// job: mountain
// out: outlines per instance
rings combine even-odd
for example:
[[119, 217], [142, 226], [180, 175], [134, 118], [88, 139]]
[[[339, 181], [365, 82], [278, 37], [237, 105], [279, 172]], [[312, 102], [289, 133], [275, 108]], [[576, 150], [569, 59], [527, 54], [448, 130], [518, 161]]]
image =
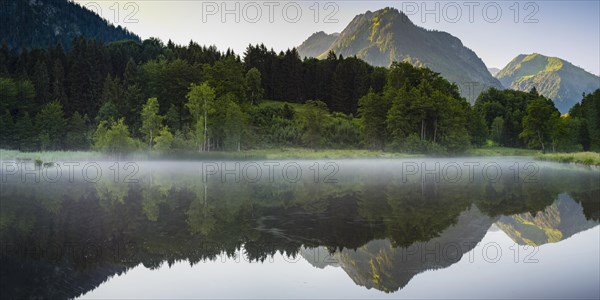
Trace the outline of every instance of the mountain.
[[500, 71], [496, 76], [505, 87], [517, 90], [528, 91], [534, 86], [539, 93], [553, 100], [556, 106], [561, 113], [565, 113], [576, 103], [582, 99], [582, 93], [588, 93], [592, 92], [600, 87], [600, 78], [560, 58], [546, 56], [536, 53], [527, 55], [523, 54], [519, 55]]
[[20, 49], [25, 48], [29, 49], [45, 47], [59, 43], [68, 50], [74, 37], [82, 36], [104, 42], [110, 42], [120, 40], [129, 40], [140, 41], [139, 37], [120, 26], [116, 27], [95, 13], [73, 2], [65, 0], [0, 0], [0, 40], [7, 43], [9, 47]]
[[504, 231], [512, 240], [521, 245], [526, 245], [539, 246], [548, 243], [554, 243], [566, 239], [575, 234], [594, 227], [598, 225], [598, 221], [588, 220], [584, 213], [584, 210], [581, 204], [576, 202], [567, 194], [560, 194], [555, 202], [542, 211], [535, 214], [527, 213], [518, 214], [510, 216], [503, 216], [495, 224]]
[[[375, 66], [388, 66], [394, 61], [408, 61], [414, 65], [428, 67], [437, 72], [450, 81], [459, 84], [464, 95], [469, 92], [470, 82], [475, 84], [475, 97], [486, 87], [503, 88], [500, 82], [490, 74], [482, 60], [471, 50], [464, 46], [459, 39], [445, 32], [428, 30], [414, 25], [405, 14], [393, 8], [386, 8], [374, 12], [368, 11], [355, 17], [349, 24], [318, 58], [325, 58], [329, 50], [344, 56], [356, 56]], [[311, 46], [310, 49], [324, 49], [330, 38], [321, 38], [323, 44], [317, 48], [313, 43], [318, 39], [313, 36], [304, 43]], [[310, 56], [308, 51], [302, 51], [308, 47], [302, 47], [299, 51], [300, 56]], [[472, 93], [469, 98], [474, 101]]]
[[302, 58], [307, 57], [316, 57], [328, 50], [332, 43], [336, 40], [340, 33], [327, 34], [322, 31], [313, 34], [306, 40], [297, 48], [298, 52]]
[[498, 74], [501, 70], [498, 68], [494, 67], [490, 67], [489, 69], [488, 67], [488, 70], [492, 76], [496, 76], [496, 74]]

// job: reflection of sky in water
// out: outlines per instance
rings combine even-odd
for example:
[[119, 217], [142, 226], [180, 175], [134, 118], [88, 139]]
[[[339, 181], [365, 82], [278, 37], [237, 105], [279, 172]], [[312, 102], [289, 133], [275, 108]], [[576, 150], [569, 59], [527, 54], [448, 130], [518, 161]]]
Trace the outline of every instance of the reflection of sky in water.
[[[170, 267], [166, 264], [153, 271], [140, 265], [121, 276], [116, 276], [81, 298], [276, 298], [468, 298], [598, 298], [600, 294], [600, 268], [600, 258], [600, 227], [597, 226], [558, 243], [542, 245], [534, 256], [539, 263], [522, 263], [529, 251], [520, 245], [520, 263], [514, 263], [514, 242], [501, 231], [490, 230], [476, 248], [464, 255], [461, 261], [445, 269], [424, 272], [415, 276], [407, 286], [398, 292], [389, 294], [355, 285], [340, 267], [315, 268], [302, 258], [293, 263], [287, 261], [294, 261], [277, 254], [272, 262], [249, 263], [242, 260], [238, 263], [229, 259], [200, 263], [191, 267], [188, 262], [178, 262]], [[501, 258], [495, 263], [486, 262], [482, 254], [484, 247], [494, 242], [504, 251]], [[495, 250], [490, 248], [489, 252], [491, 260]]]
[[[84, 298], [290, 298], [532, 298], [599, 298], [599, 258], [600, 174], [598, 170], [557, 163], [536, 162], [535, 181], [526, 181], [529, 159], [504, 157], [491, 159], [473, 158], [362, 160], [339, 160], [335, 183], [324, 183], [324, 175], [316, 185], [310, 169], [314, 161], [298, 161], [303, 171], [302, 179], [293, 183], [285, 180], [280, 172], [272, 182], [265, 173], [260, 183], [235, 182], [232, 175], [223, 183], [215, 173], [206, 185], [201, 178], [201, 162], [139, 162], [138, 184], [114, 183], [109, 161], [99, 165], [105, 172], [97, 184], [76, 179], [72, 184], [65, 175], [60, 183], [22, 183], [20, 174], [10, 175], [1, 190], [0, 246], [11, 245], [6, 252], [0, 252], [1, 269], [2, 297], [70, 297], [82, 294]], [[465, 166], [461, 181], [444, 180], [444, 166], [473, 163], [480, 163], [472, 181]], [[405, 182], [405, 163], [422, 168], [426, 162], [428, 170], [439, 162], [437, 176], [442, 182], [435, 183], [432, 176], [423, 182], [423, 172], [412, 172]], [[437, 260], [435, 250], [404, 257], [405, 252], [420, 247], [442, 246], [441, 256], [453, 244], [463, 245], [459, 251]], [[224, 251], [234, 252], [240, 244], [248, 249], [239, 263], [230, 258], [189, 264]], [[481, 173], [483, 166], [495, 164], [503, 171], [501, 180], [490, 181]], [[54, 256], [36, 257], [33, 247], [47, 249], [49, 244], [67, 250]], [[76, 254], [90, 243], [98, 246], [97, 256], [70, 255], [69, 248]], [[327, 253], [326, 247], [336, 250], [332, 257], [335, 263], [314, 260], [316, 248], [321, 255]], [[534, 257], [539, 263], [523, 263], [532, 248], [524, 249], [525, 244], [541, 245]], [[503, 255], [497, 263], [485, 261], [482, 252], [495, 256], [495, 247], [499, 246]], [[245, 257], [266, 258], [264, 263], [247, 263]], [[281, 255], [279, 251], [298, 254], [297, 261]], [[515, 162], [521, 167], [520, 176], [514, 177]], [[279, 171], [290, 161], [279, 161]], [[520, 254], [515, 264], [514, 251], [518, 249]], [[464, 244], [480, 244], [475, 249]], [[328, 161], [319, 161], [321, 168]]]

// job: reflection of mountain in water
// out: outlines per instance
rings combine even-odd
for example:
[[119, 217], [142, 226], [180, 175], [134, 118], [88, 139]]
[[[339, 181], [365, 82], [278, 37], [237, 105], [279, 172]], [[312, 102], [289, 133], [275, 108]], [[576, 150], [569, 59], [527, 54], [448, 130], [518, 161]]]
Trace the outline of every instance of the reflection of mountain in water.
[[577, 233], [596, 226], [598, 223], [591, 220], [587, 220], [583, 212], [583, 207], [572, 199], [568, 194], [560, 194], [555, 202], [541, 211], [534, 214], [528, 212], [509, 216], [504, 216], [495, 224], [499, 227], [512, 239], [520, 245], [532, 245], [537, 246], [549, 243], [554, 243], [568, 238]]
[[257, 184], [226, 184], [214, 182], [208, 184], [180, 169], [171, 173], [161, 166], [161, 170], [143, 177], [138, 184], [117, 184], [111, 181], [27, 185], [17, 182], [4, 183], [0, 192], [0, 291], [2, 298], [72, 298], [92, 290], [113, 276], [139, 265], [154, 269], [164, 264], [186, 259], [191, 264], [214, 259], [221, 254], [232, 256], [242, 250], [248, 260], [260, 261], [279, 253], [291, 256], [301, 255], [316, 267], [339, 266], [359, 285], [385, 291], [394, 291], [403, 287], [417, 274], [428, 270], [445, 268], [456, 262], [479, 242], [492, 224], [510, 224], [524, 237], [532, 241], [540, 241], [518, 226], [530, 221], [540, 228], [559, 230], [563, 238], [597, 224], [599, 213], [597, 181], [599, 173], [578, 170], [564, 170], [540, 173], [543, 177], [535, 184], [511, 180], [486, 183], [477, 178], [474, 183], [424, 184], [420, 181], [399, 183], [398, 166], [386, 161], [385, 166], [367, 167], [377, 162], [369, 162], [368, 166], [356, 164], [356, 169], [341, 175], [337, 184], [314, 184], [310, 178], [300, 184], [263, 183]]
[[356, 283], [363, 286], [389, 292], [403, 288], [415, 275], [424, 271], [445, 268], [459, 261], [463, 255], [475, 247], [483, 238], [494, 219], [482, 214], [475, 206], [460, 215], [456, 224], [451, 226], [445, 230], [437, 237], [425, 242], [418, 242], [406, 248], [393, 247], [388, 240], [375, 240], [356, 250], [344, 250], [338, 254], [341, 266]]
[[450, 226], [436, 237], [424, 242], [417, 242], [407, 247], [394, 247], [388, 239], [374, 240], [355, 250], [344, 249], [331, 255], [330, 261], [336, 263], [315, 263], [315, 250], [322, 256], [327, 255], [322, 249], [309, 249], [302, 252], [303, 257], [315, 267], [322, 268], [329, 265], [341, 267], [355, 283], [369, 289], [373, 288], [387, 292], [397, 291], [407, 285], [414, 276], [422, 272], [448, 267], [461, 260], [463, 255], [474, 248], [483, 238], [489, 230], [502, 230], [517, 243], [539, 246], [548, 242], [557, 242], [565, 239], [577, 233], [598, 225], [598, 221], [586, 219], [581, 204], [575, 201], [567, 194], [560, 194], [555, 202], [541, 211], [534, 214], [528, 212], [509, 216], [490, 217], [480, 212], [476, 205], [461, 213], [456, 224]]
[[326, 267], [339, 267], [339, 259], [336, 253], [332, 253], [324, 247], [317, 247], [313, 248], [304, 248], [300, 250], [300, 255], [310, 264], [314, 267], [321, 269], [323, 269]]

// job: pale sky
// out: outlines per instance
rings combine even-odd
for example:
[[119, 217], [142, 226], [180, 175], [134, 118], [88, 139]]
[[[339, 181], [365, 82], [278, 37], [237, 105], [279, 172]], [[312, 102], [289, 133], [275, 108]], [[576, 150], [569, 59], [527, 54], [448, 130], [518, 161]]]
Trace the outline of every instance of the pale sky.
[[516, 6], [514, 1], [354, 1], [237, 1], [151, 0], [137, 1], [93, 0], [74, 0], [94, 10], [116, 25], [124, 26], [143, 38], [158, 37], [166, 43], [169, 39], [178, 44], [188, 44], [191, 39], [200, 44], [215, 45], [223, 51], [229, 47], [241, 55], [249, 43], [262, 43], [278, 51], [297, 46], [314, 32], [323, 31], [329, 33], [342, 31], [354, 16], [369, 10], [373, 11], [389, 6], [405, 11], [416, 25], [429, 29], [445, 31], [461, 39], [464, 45], [475, 51], [489, 67], [502, 68], [513, 58], [519, 54], [539, 53], [562, 58], [596, 75], [600, 74], [600, 1], [519, 1]]

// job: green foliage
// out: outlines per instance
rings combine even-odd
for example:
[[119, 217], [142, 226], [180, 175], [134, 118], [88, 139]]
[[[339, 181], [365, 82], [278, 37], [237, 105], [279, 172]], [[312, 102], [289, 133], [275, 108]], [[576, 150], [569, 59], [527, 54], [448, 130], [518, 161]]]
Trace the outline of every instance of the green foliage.
[[167, 126], [163, 126], [158, 133], [158, 134], [155, 139], [156, 144], [155, 144], [154, 148], [159, 151], [166, 152], [168, 152], [172, 150], [174, 137], [172, 133], [169, 131], [169, 127]]
[[36, 132], [35, 127], [27, 111], [16, 121], [15, 128], [15, 132], [18, 137], [18, 141], [15, 142], [15, 148], [22, 151], [31, 151], [36, 150], [38, 146]]
[[170, 61], [164, 60], [155, 61], [153, 60], [142, 65], [140, 69], [142, 84], [141, 88], [148, 97], [156, 97], [159, 101], [160, 106], [162, 109], [161, 114], [164, 114], [173, 105], [176, 109], [180, 120], [178, 129], [181, 130], [184, 122], [189, 122], [190, 116], [186, 107], [186, 96], [192, 83], [199, 82], [201, 78], [200, 66], [194, 66], [181, 59], [175, 59]]
[[242, 139], [247, 122], [248, 118], [246, 114], [242, 110], [239, 105], [232, 101], [229, 101], [226, 106], [226, 110], [224, 122], [224, 149], [230, 151], [235, 150], [239, 151], [241, 147]]
[[44, 104], [48, 102], [50, 97], [50, 82], [48, 69], [46, 63], [40, 60], [36, 64], [34, 67], [33, 81], [35, 89], [36, 97], [36, 102], [39, 104]]
[[378, 94], [373, 91], [371, 91], [359, 100], [359, 107], [358, 111], [362, 121], [363, 135], [366, 146], [371, 149], [383, 149], [385, 145], [386, 135], [386, 118], [390, 104], [388, 101]]
[[553, 128], [558, 121], [560, 116], [558, 111], [554, 107], [551, 101], [542, 97], [538, 97], [528, 103], [525, 116], [523, 119], [523, 130], [519, 137], [523, 138], [528, 143], [529, 147], [541, 147], [542, 151], [545, 152], [551, 138]]
[[575, 134], [579, 143], [581, 144], [584, 150], [590, 150], [600, 152], [600, 89], [599, 89], [590, 94], [584, 95], [582, 101], [574, 106], [573, 107], [570, 112], [569, 117], [575, 120], [571, 123], [578, 123], [575, 126]]
[[[492, 88], [483, 92], [476, 100], [474, 107], [478, 114], [483, 116], [489, 129], [492, 140], [498, 144], [507, 147], [524, 147], [525, 145], [519, 135], [523, 130], [522, 120], [526, 113], [526, 109], [529, 102], [541, 96], [533, 93], [509, 90], [502, 91]], [[502, 125], [499, 124], [501, 119]]]
[[484, 146], [488, 138], [488, 128], [482, 115], [478, 113], [473, 109], [469, 109], [469, 115], [468, 128], [469, 134], [471, 138], [471, 145], [479, 147]]
[[318, 149], [323, 145], [325, 136], [325, 126], [327, 114], [327, 107], [325, 103], [317, 100], [309, 100], [304, 105], [305, 109], [301, 115], [301, 120], [303, 129], [302, 140], [308, 148]]
[[574, 153], [552, 153], [538, 154], [534, 157], [540, 160], [555, 161], [567, 163], [575, 163], [579, 164], [600, 166], [600, 154], [596, 152], [578, 152]]
[[237, 104], [235, 95], [231, 93], [217, 98], [214, 102], [214, 108], [208, 112], [208, 121], [209, 143], [209, 147], [213, 149], [236, 150], [240, 149], [243, 137], [245, 133], [246, 123], [248, 119], [246, 113], [242, 111], [241, 107]]
[[[0, 100], [0, 108], [3, 111], [8, 109], [12, 113], [19, 113], [28, 110], [37, 111], [37, 107], [34, 105], [35, 93], [35, 89], [32, 83], [28, 80], [17, 80], [10, 78], [6, 78], [0, 77]], [[32, 109], [36, 108], [36, 110]]]
[[235, 97], [239, 101], [246, 99], [246, 85], [243, 67], [234, 57], [226, 57], [225, 59], [217, 61], [214, 65], [204, 65], [203, 74], [204, 72], [204, 79], [209, 85], [215, 89], [215, 95], [217, 98], [225, 95], [231, 92]]
[[152, 150], [154, 143], [154, 138], [158, 132], [162, 124], [164, 117], [159, 115], [159, 104], [157, 98], [149, 98], [147, 102], [143, 107], [141, 113], [141, 117], [142, 123], [141, 132], [145, 134], [146, 140], [149, 146], [150, 150]]
[[493, 141], [497, 144], [501, 144], [502, 142], [503, 132], [504, 120], [501, 116], [496, 116], [491, 124], [490, 135], [490, 136]]
[[136, 141], [131, 138], [128, 127], [125, 123], [125, 120], [122, 118], [111, 124], [105, 121], [100, 122], [93, 136], [94, 146], [93, 144], [95, 150], [113, 154], [119, 154], [131, 152], [136, 149]]
[[245, 82], [247, 90], [246, 94], [249, 100], [252, 105], [257, 104], [262, 100], [263, 95], [264, 91], [262, 87], [261, 75], [260, 71], [256, 68], [252, 68], [246, 73]]
[[0, 103], [0, 108], [4, 111], [13, 107], [15, 107], [16, 101], [17, 91], [17, 87], [13, 79], [9, 78], [4, 78], [0, 77], [0, 99], [3, 99]]
[[212, 114], [215, 110], [215, 106], [214, 102], [215, 98], [215, 90], [212, 88], [206, 82], [199, 85], [192, 84], [186, 97], [188, 101], [185, 105], [189, 111], [194, 121], [194, 129], [196, 136], [196, 146], [199, 147], [199, 150], [206, 149], [206, 145], [208, 137], [208, 127], [207, 120], [209, 113]]
[[76, 111], [71, 117], [68, 123], [66, 128], [67, 132], [65, 143], [65, 145], [68, 149], [83, 150], [87, 149], [89, 147], [89, 143], [87, 139], [87, 126], [83, 117]]
[[62, 105], [56, 101], [54, 101], [44, 106], [40, 112], [36, 116], [36, 122], [37, 132], [39, 133], [41, 145], [40, 144], [42, 150], [55, 150], [62, 149], [62, 142], [64, 138], [64, 132], [66, 124], [62, 107]]
[[180, 151], [198, 150], [198, 147], [195, 141], [196, 137], [192, 131], [185, 131], [187, 132], [180, 131], [176, 131], [171, 144], [171, 148], [174, 152], [175, 150]]
[[[263, 45], [249, 46], [242, 58], [231, 51], [220, 52], [214, 47], [200, 46], [192, 41], [186, 47], [151, 39], [139, 43], [125, 41], [108, 44], [76, 37], [67, 53], [60, 46], [22, 51], [10, 51], [5, 47], [0, 49], [0, 124], [3, 128], [0, 137], [2, 147], [28, 150], [51, 149], [86, 149], [92, 141], [90, 128], [96, 128], [95, 148], [113, 151], [102, 140], [114, 126], [115, 135], [144, 140], [152, 149], [161, 131], [165, 135], [160, 147], [164, 151], [227, 150], [293, 147], [390, 149], [442, 153], [460, 153], [469, 145], [482, 146], [489, 136], [499, 145], [523, 147], [523, 121], [528, 103], [540, 96], [533, 93], [491, 90], [483, 94], [472, 109], [460, 95], [457, 87], [427, 68], [417, 68], [408, 63], [395, 63], [389, 68], [371, 66], [361, 59], [328, 53], [323, 60], [311, 59], [301, 60], [297, 50], [291, 49], [277, 53]], [[558, 120], [548, 133], [545, 142], [557, 151], [599, 148], [600, 135], [597, 124], [597, 96], [587, 96], [568, 118]], [[391, 9], [377, 17], [380, 22], [388, 17], [391, 22], [398, 14]], [[376, 29], [374, 38], [387, 40], [381, 33], [387, 30], [382, 22]], [[427, 66], [427, 61], [412, 55], [405, 60]], [[119, 121], [122, 117], [128, 133], [124, 134]], [[115, 139], [120, 145], [127, 145], [127, 139]], [[321, 99], [319, 105], [307, 99]], [[378, 44], [378, 48], [388, 49], [388, 45]]]
[[14, 147], [14, 140], [16, 136], [15, 129], [15, 125], [13, 121], [12, 117], [8, 110], [5, 110], [0, 116], [0, 148], [5, 149], [9, 149]]
[[[396, 148], [406, 148], [405, 144], [410, 144], [410, 148], [414, 148], [414, 134], [418, 134], [420, 141], [419, 148], [436, 153], [447, 151], [451, 153], [463, 152], [470, 144], [470, 137], [467, 130], [469, 125], [470, 107], [464, 98], [460, 98], [455, 85], [450, 84], [437, 74], [432, 72], [428, 69], [417, 69], [406, 63], [392, 65], [383, 97], [388, 99], [392, 104], [386, 116], [386, 123], [392, 145]], [[412, 136], [409, 141], [403, 141], [410, 136]]]
[[263, 147], [284, 146], [295, 146], [300, 145], [301, 133], [300, 126], [298, 126], [296, 119], [296, 112], [292, 106], [288, 104], [280, 105], [277, 103], [273, 105], [269, 105], [269, 103], [264, 102], [249, 112], [250, 123], [253, 126], [251, 136], [252, 142]]
[[97, 123], [101, 123], [103, 121], [108, 122], [110, 123], [115, 121], [115, 120], [119, 115], [117, 108], [114, 104], [113, 102], [105, 102], [100, 108], [96, 117], [95, 120]]
[[327, 147], [337, 149], [351, 149], [356, 147], [361, 144], [360, 125], [360, 120], [352, 117], [352, 116], [337, 112], [330, 114], [329, 120], [325, 125], [325, 138]]

